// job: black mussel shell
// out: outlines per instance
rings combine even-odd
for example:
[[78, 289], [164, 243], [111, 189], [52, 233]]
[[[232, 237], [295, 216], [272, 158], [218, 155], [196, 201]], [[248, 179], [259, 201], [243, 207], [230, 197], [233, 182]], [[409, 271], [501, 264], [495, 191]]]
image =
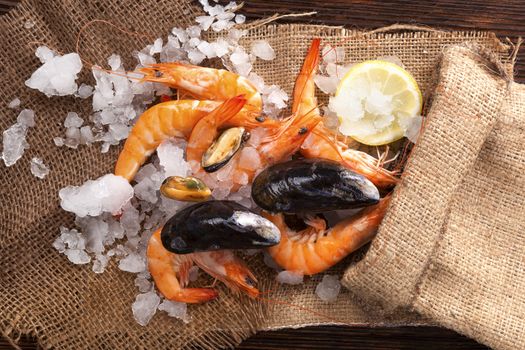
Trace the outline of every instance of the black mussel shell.
[[268, 247], [280, 242], [280, 231], [272, 222], [254, 213], [244, 206], [231, 201], [219, 201], [213, 200], [192, 205], [178, 212], [166, 223], [161, 232], [161, 240], [166, 250], [179, 254], [185, 254], [194, 252], [227, 249], [248, 249]]
[[377, 188], [365, 177], [350, 170], [334, 161], [318, 159], [297, 159], [271, 166], [259, 174], [255, 179], [252, 186], [252, 197], [256, 204], [267, 211], [291, 213], [320, 212], [361, 207], [378, 203], [380, 196]]
[[206, 151], [203, 155], [201, 162], [202, 167], [205, 171], [210, 173], [218, 170], [228, 162], [244, 144], [249, 138], [250, 134], [246, 131], [244, 127], [233, 127], [224, 131], [217, 139]]

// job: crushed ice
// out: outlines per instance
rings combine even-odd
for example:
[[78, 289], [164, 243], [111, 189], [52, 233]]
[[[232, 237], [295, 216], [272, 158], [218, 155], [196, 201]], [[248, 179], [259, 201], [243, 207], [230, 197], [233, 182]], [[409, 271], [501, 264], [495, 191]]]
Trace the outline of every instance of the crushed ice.
[[34, 157], [31, 161], [30, 166], [30, 170], [33, 175], [41, 179], [45, 178], [49, 173], [49, 168], [43, 163], [42, 159]]
[[285, 270], [280, 272], [279, 272], [276, 277], [276, 281], [282, 284], [298, 285], [303, 283], [303, 275], [292, 271]]
[[315, 291], [318, 297], [322, 300], [326, 302], [332, 302], [336, 300], [340, 292], [341, 286], [338, 276], [332, 275], [324, 275], [322, 280], [316, 287]]
[[15, 164], [22, 156], [25, 150], [29, 148], [29, 145], [26, 140], [26, 136], [29, 128], [35, 126], [34, 116], [35, 116], [34, 112], [29, 109], [24, 109], [19, 114], [17, 118], [17, 122], [3, 132], [3, 146], [1, 158], [3, 159], [5, 165], [9, 167]]

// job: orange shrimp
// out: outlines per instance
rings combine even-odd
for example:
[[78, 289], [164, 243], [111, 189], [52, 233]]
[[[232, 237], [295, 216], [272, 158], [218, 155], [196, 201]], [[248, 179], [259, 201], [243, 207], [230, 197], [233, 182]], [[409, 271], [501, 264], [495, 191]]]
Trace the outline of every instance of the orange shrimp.
[[240, 258], [236, 257], [232, 251], [226, 250], [194, 253], [181, 255], [170, 252], [163, 247], [161, 240], [161, 227], [154, 232], [148, 243], [147, 252], [148, 268], [157, 288], [167, 299], [187, 303], [202, 303], [215, 299], [219, 294], [214, 288], [186, 288], [189, 280], [189, 270], [194, 263], [213, 277], [227, 285], [235, 293], [243, 292], [254, 298], [258, 296], [259, 292], [255, 285], [257, 281], [253, 274]]
[[390, 196], [384, 198], [377, 204], [348, 219], [343, 220], [333, 227], [327, 230], [325, 221], [320, 218], [311, 219], [306, 221], [308, 228], [298, 232], [293, 231], [286, 225], [283, 214], [276, 214], [264, 213], [263, 215], [275, 224], [281, 230], [281, 240], [279, 244], [268, 248], [269, 253], [278, 265], [287, 270], [306, 275], [313, 275], [326, 270], [334, 265], [350, 254], [370, 241], [376, 235], [376, 230], [385, 214], [390, 201]]
[[[233, 165], [234, 170], [232, 191], [236, 191], [241, 186], [252, 181], [257, 171], [288, 157], [297, 152], [299, 148], [304, 141], [310, 131], [320, 122], [320, 118], [310, 114], [304, 115], [295, 115], [284, 122], [268, 123], [264, 128], [268, 135], [258, 146], [252, 149], [257, 153], [258, 163], [257, 167], [245, 167], [239, 161], [239, 156], [242, 151], [229, 160]], [[198, 122], [192, 132], [188, 141], [187, 152], [187, 161], [199, 166], [194, 171], [195, 176], [203, 178], [205, 173], [201, 164], [201, 160], [204, 153], [211, 145], [218, 134], [218, 130], [228, 117], [223, 114], [218, 114], [212, 113]], [[244, 182], [237, 182], [236, 179], [241, 178], [239, 174], [243, 174]], [[245, 126], [241, 123], [234, 126]]]
[[[326, 128], [320, 123], [311, 134], [307, 137], [300, 150], [301, 154], [307, 158], [321, 158], [328, 159], [340, 162], [348, 168], [365, 176], [377, 186], [383, 188], [390, 187], [396, 184], [398, 180], [393, 173], [381, 167], [378, 160], [372, 156], [364, 152], [358, 151], [350, 148], [342, 142], [332, 141]], [[314, 39], [309, 50], [302, 68], [301, 72], [298, 77], [294, 89], [294, 98], [292, 108], [292, 113], [304, 113], [307, 111], [313, 111], [317, 114], [319, 113], [317, 101], [315, 94], [315, 84], [313, 78], [317, 71], [319, 63], [320, 39]]]
[[235, 73], [226, 70], [203, 67], [175, 62], [171, 63], [163, 63], [153, 64], [147, 67], [140, 69], [140, 72], [146, 75], [141, 79], [144, 81], [163, 83], [171, 87], [183, 90], [192, 96], [200, 99], [225, 101], [224, 100], [243, 94], [247, 101], [247, 108], [259, 114], [261, 113], [262, 107], [262, 98], [260, 94], [249, 80]]
[[[144, 112], [138, 119], [131, 131], [118, 158], [115, 168], [115, 174], [123, 177], [131, 181], [140, 167], [162, 142], [171, 137], [188, 137], [197, 122], [221, 105], [221, 101], [174, 100], [157, 104]], [[244, 108], [232, 118], [231, 124], [244, 124], [248, 129], [274, 122], [269, 120], [257, 120], [257, 113]]]
[[[148, 242], [147, 252], [148, 268], [158, 290], [169, 300], [190, 303], [203, 303], [215, 299], [218, 295], [216, 290], [209, 288], [185, 288], [189, 279], [189, 269], [193, 264], [190, 256], [173, 254], [165, 249], [162, 244], [160, 236], [161, 229], [157, 229]], [[181, 280], [179, 283], [178, 275]]]

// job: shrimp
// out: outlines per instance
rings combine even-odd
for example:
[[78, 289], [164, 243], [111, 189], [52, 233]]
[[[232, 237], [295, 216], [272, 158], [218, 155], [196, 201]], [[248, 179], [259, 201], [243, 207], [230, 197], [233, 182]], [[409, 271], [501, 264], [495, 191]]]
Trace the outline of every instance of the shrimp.
[[[163, 247], [160, 236], [161, 229], [157, 229], [148, 242], [147, 253], [148, 269], [159, 291], [169, 300], [190, 303], [203, 303], [214, 299], [219, 295], [216, 290], [209, 288], [185, 288], [189, 279], [189, 269], [193, 264], [191, 256], [174, 254], [168, 251]], [[177, 277], [181, 277], [181, 282]]]
[[243, 292], [254, 299], [260, 294], [255, 285], [257, 281], [253, 274], [241, 259], [235, 256], [231, 250], [192, 253], [183, 255], [172, 253], [165, 249], [161, 241], [161, 227], [154, 232], [148, 243], [147, 251], [148, 269], [158, 290], [169, 300], [190, 303], [203, 303], [218, 298], [218, 292], [212, 288], [186, 288], [189, 281], [189, 270], [194, 263], [213, 277], [222, 282], [235, 293]]
[[[377, 186], [383, 188], [391, 187], [396, 184], [398, 180], [395, 176], [395, 173], [382, 168], [379, 161], [369, 154], [349, 148], [346, 144], [336, 141], [335, 142], [330, 139], [328, 130], [320, 122], [313, 132], [310, 133], [301, 147], [300, 151], [303, 156], [307, 158], [321, 158], [328, 159], [340, 162], [345, 166], [352, 170], [361, 174], [366, 177]], [[303, 65], [301, 72], [298, 77], [294, 88], [293, 97], [292, 113], [304, 113], [308, 111], [319, 114], [317, 100], [315, 94], [315, 84], [313, 78], [317, 71], [319, 63], [320, 39], [314, 39], [311, 45]]]
[[224, 100], [243, 94], [247, 101], [247, 108], [259, 114], [262, 112], [262, 99], [261, 95], [248, 79], [237, 74], [221, 69], [217, 69], [197, 66], [175, 62], [170, 63], [163, 63], [153, 64], [139, 70], [144, 76], [143, 81], [163, 83], [171, 87], [183, 90], [192, 96], [200, 99], [225, 101]]
[[310, 227], [298, 232], [294, 232], [286, 225], [283, 214], [276, 214], [264, 213], [263, 215], [275, 224], [281, 230], [281, 240], [279, 244], [268, 248], [269, 253], [278, 265], [287, 270], [306, 275], [313, 275], [326, 270], [334, 265], [350, 254], [370, 241], [376, 235], [376, 230], [385, 214], [390, 201], [390, 196], [384, 198], [377, 204], [348, 219], [343, 220], [330, 229], [326, 229], [326, 222], [320, 218], [309, 219], [304, 222]]
[[[267, 124], [264, 131], [267, 135], [257, 147], [253, 147], [253, 151], [257, 153], [256, 157], [258, 161], [257, 167], [249, 166], [245, 166], [239, 162], [239, 157], [242, 151], [235, 155], [229, 160], [233, 165], [233, 184], [232, 191], [236, 191], [241, 186], [251, 182], [258, 170], [286, 158], [297, 152], [310, 131], [320, 122], [320, 118], [317, 118], [313, 115], [306, 114], [301, 116], [297, 115], [290, 117], [287, 121]], [[217, 136], [219, 129], [228, 117], [218, 113], [212, 113], [198, 122], [192, 132], [188, 141], [187, 152], [186, 151], [187, 160], [194, 168], [195, 177], [205, 178], [205, 173], [201, 163], [202, 156], [211, 145]], [[242, 122], [234, 126], [243, 126]], [[244, 179], [241, 181], [235, 181], [240, 178]]]
[[[174, 100], [157, 104], [144, 112], [138, 119], [131, 131], [118, 158], [115, 168], [115, 174], [123, 177], [130, 181], [132, 181], [138, 170], [146, 160], [156, 149], [163, 141], [171, 137], [179, 137], [188, 138], [195, 125], [198, 121], [221, 105], [221, 101]], [[250, 128], [262, 125], [271, 121], [256, 121], [258, 114], [243, 108], [232, 120], [233, 124], [243, 124]]]

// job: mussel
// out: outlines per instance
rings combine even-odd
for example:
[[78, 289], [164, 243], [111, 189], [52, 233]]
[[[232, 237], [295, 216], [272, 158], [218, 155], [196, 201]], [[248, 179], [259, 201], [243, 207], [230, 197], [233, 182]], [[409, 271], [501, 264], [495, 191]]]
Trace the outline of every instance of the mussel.
[[280, 231], [272, 222], [241, 205], [231, 201], [221, 201], [213, 200], [195, 204], [176, 213], [164, 226], [161, 233], [161, 240], [164, 247], [169, 251], [179, 254], [185, 254], [194, 252], [227, 249], [247, 249], [268, 247], [280, 243]]
[[160, 188], [161, 194], [169, 198], [181, 201], [200, 202], [208, 199], [211, 195], [211, 191], [204, 182], [197, 178], [191, 176], [187, 177], [171, 176], [164, 180]]
[[252, 197], [256, 204], [267, 211], [291, 213], [320, 212], [361, 207], [378, 203], [380, 196], [377, 188], [365, 177], [350, 170], [334, 161], [318, 159], [297, 159], [271, 166], [260, 173], [255, 179], [252, 186]]
[[244, 144], [249, 139], [250, 135], [248, 131], [243, 127], [233, 127], [224, 131], [206, 151], [203, 155], [201, 163], [202, 166], [205, 171], [210, 173], [218, 170], [226, 164]]

